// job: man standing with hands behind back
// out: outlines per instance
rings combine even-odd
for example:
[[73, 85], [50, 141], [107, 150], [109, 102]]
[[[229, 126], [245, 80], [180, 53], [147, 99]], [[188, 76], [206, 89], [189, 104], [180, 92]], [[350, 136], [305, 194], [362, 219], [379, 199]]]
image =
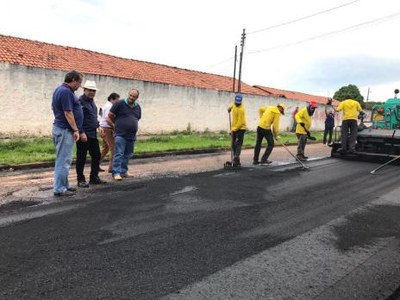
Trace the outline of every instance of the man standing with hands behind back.
[[113, 176], [116, 181], [120, 181], [124, 177], [128, 177], [128, 162], [134, 151], [134, 146], [136, 139], [136, 134], [138, 130], [138, 122], [141, 118], [141, 108], [137, 101], [139, 95], [139, 91], [135, 89], [131, 89], [127, 98], [117, 102], [112, 106], [108, 115], [108, 119], [109, 123], [114, 124], [115, 132], [115, 144], [113, 164]]
[[72, 161], [72, 154], [74, 142], [79, 140], [80, 136], [79, 132], [82, 128], [83, 116], [82, 108], [78, 99], [74, 93], [81, 85], [83, 76], [78, 71], [71, 71], [65, 75], [64, 83], [54, 91], [52, 101], [52, 107], [54, 118], [52, 132], [53, 142], [56, 148], [56, 154], [54, 175], [53, 190], [55, 196], [71, 196], [75, 194], [76, 189], [69, 186], [68, 177]]
[[[82, 106], [84, 118], [83, 119], [83, 127], [80, 133], [80, 139], [76, 144], [77, 148], [76, 161], [76, 169], [78, 184], [79, 187], [87, 188], [91, 184], [103, 184], [107, 182], [100, 179], [98, 175], [100, 167], [100, 156], [101, 156], [99, 144], [97, 137], [97, 128], [99, 128], [99, 123], [97, 117], [97, 107], [94, 101], [95, 94], [97, 89], [95, 81], [86, 80], [84, 87], [84, 94], [79, 99]], [[84, 173], [84, 167], [86, 162], [87, 152], [89, 152], [91, 159], [90, 181], [87, 183]]]
[[359, 102], [348, 97], [339, 104], [336, 111], [343, 111], [341, 133], [341, 148], [337, 151], [343, 154], [350, 153], [354, 153], [356, 144], [358, 127], [357, 120], [359, 114], [362, 110], [361, 106]]

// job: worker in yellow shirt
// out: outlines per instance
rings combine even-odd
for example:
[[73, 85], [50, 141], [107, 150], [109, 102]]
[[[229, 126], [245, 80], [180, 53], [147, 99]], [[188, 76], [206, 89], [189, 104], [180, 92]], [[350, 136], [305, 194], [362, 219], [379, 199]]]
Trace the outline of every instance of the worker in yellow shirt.
[[358, 116], [362, 109], [360, 104], [358, 101], [351, 99], [346, 99], [341, 102], [335, 111], [343, 111], [341, 131], [341, 148], [338, 149], [338, 152], [343, 154], [350, 153], [355, 153], [355, 148], [357, 136], [358, 126], [357, 122]]
[[247, 127], [246, 122], [244, 105], [242, 104], [243, 96], [240, 92], [235, 95], [235, 101], [229, 105], [228, 109], [228, 113], [232, 113], [231, 136], [232, 141], [231, 144], [233, 155], [233, 166], [241, 166], [240, 159], [241, 149], [243, 144], [244, 136]]
[[[260, 121], [259, 121], [257, 129], [257, 138], [255, 147], [254, 151], [253, 164], [256, 165], [261, 163], [263, 165], [267, 165], [272, 163], [268, 159], [274, 147], [274, 137], [277, 141], [279, 138], [280, 115], [284, 115], [285, 108], [285, 104], [279, 104], [276, 106], [268, 106], [260, 107], [259, 110]], [[259, 156], [261, 148], [262, 141], [265, 138], [267, 142], [267, 146], [263, 155], [259, 163]]]
[[318, 106], [315, 101], [311, 101], [308, 105], [300, 110], [295, 116], [297, 124], [296, 129], [296, 135], [298, 139], [297, 156], [298, 160], [304, 161], [309, 158], [305, 155], [305, 149], [307, 142], [309, 138], [313, 140], [316, 139], [311, 136], [309, 131], [312, 123], [311, 117], [313, 116], [315, 110]]

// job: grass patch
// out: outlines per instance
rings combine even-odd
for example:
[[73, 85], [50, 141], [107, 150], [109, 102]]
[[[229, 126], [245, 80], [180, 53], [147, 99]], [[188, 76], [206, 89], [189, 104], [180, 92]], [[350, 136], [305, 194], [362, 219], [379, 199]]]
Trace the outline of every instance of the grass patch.
[[[230, 147], [230, 136], [225, 132], [211, 132], [207, 131], [202, 133], [185, 131], [180, 133], [154, 135], [139, 137], [135, 145], [135, 154], [142, 154], [162, 152], [191, 150], [208, 149], [226, 149]], [[0, 140], [0, 165], [7, 165], [27, 163], [55, 161], [55, 148], [50, 137], [39, 138]], [[254, 147], [256, 139], [256, 133], [250, 131], [245, 134], [244, 143], [244, 147]], [[281, 141], [286, 144], [290, 144], [297, 143], [296, 134], [283, 132], [281, 135]], [[313, 134], [320, 142], [322, 139], [322, 132], [314, 132]], [[75, 159], [75, 148], [72, 155]], [[100, 143], [103, 141], [99, 138]], [[264, 140], [263, 145], [266, 145]]]
[[4, 140], [0, 140], [0, 165], [9, 164], [16, 164], [25, 163], [40, 162], [53, 161], [55, 158], [55, 148], [52, 142], [52, 138], [35, 138], [31, 139], [20, 139]]

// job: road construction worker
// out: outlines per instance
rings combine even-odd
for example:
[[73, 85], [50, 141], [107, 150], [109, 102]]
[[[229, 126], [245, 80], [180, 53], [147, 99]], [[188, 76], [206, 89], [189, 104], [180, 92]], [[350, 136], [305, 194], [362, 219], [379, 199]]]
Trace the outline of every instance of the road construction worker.
[[[258, 124], [257, 131], [257, 138], [255, 147], [254, 151], [253, 164], [256, 165], [261, 163], [263, 165], [272, 164], [268, 159], [274, 147], [274, 137], [277, 141], [279, 138], [280, 115], [284, 115], [285, 108], [285, 104], [281, 103], [276, 106], [264, 106], [259, 108], [259, 112], [260, 120]], [[267, 142], [267, 146], [263, 155], [259, 163], [259, 156], [261, 148], [262, 141], [265, 138]]]
[[359, 114], [362, 110], [360, 103], [358, 101], [351, 99], [346, 99], [341, 102], [335, 111], [343, 111], [341, 131], [341, 148], [338, 149], [338, 152], [343, 154], [350, 153], [355, 153], [355, 148], [357, 136], [358, 126], [357, 120]]
[[233, 166], [241, 166], [240, 159], [241, 149], [243, 144], [244, 136], [247, 125], [246, 126], [245, 110], [244, 106], [242, 102], [244, 96], [240, 93], [235, 94], [235, 101], [229, 105], [228, 109], [228, 113], [232, 113], [231, 134], [231, 144], [233, 155]]
[[309, 158], [305, 155], [305, 149], [308, 139], [314, 140], [315, 138], [311, 136], [309, 130], [311, 126], [312, 122], [312, 117], [316, 108], [319, 107], [315, 101], [311, 101], [308, 105], [300, 110], [296, 115], [296, 120], [297, 124], [296, 129], [296, 135], [298, 139], [297, 156], [298, 160], [304, 161]]

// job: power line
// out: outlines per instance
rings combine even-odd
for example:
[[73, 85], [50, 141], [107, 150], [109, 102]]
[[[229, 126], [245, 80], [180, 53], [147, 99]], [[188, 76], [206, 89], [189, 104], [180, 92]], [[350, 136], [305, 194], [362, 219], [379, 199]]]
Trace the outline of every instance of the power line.
[[253, 31], [248, 33], [248, 35], [257, 33], [273, 29], [291, 24], [310, 18], [323, 14], [327, 13], [334, 10], [350, 5], [351, 5], [362, 0], [354, 0], [356, 1], [349, 2], [342, 5], [325, 10], [303, 17], [289, 21], [275, 25], [261, 29]]
[[245, 53], [248, 55], [260, 53], [287, 47], [315, 40], [332, 36], [341, 34], [350, 31], [361, 29], [361, 27], [371, 26], [372, 25], [389, 21], [394, 18], [396, 18], [399, 14], [400, 16], [400, 11], [396, 12], [396, 13], [376, 19], [358, 24], [345, 28], [320, 35], [312, 37], [302, 40], [291, 43], [284, 44], [264, 49], [249, 52]]
[[[268, 30], [274, 29], [283, 26], [298, 22], [309, 18], [329, 12], [338, 9], [355, 3], [360, 1], [362, 0], [354, 0], [354, 1], [346, 3], [342, 5], [338, 6], [322, 11], [297, 19], [289, 21], [279, 24], [271, 26], [266, 28], [253, 31], [246, 34], [253, 34]], [[233, 56], [226, 59], [224, 60], [214, 64], [208, 67], [208, 69], [210, 69], [230, 61], [234, 58]], [[264, 50], [259, 50], [262, 51], [266, 51]], [[276, 47], [280, 47], [282, 46], [278, 46]]]
[[[247, 52], [244, 54], [248, 55], [257, 54], [262, 52], [266, 52], [278, 49], [292, 46], [304, 43], [311, 41], [345, 33], [349, 31], [361, 29], [361, 27], [366, 26], [371, 26], [378, 23], [382, 23], [390, 20], [396, 17], [400, 14], [400, 11], [393, 14], [372, 20], [368, 21], [338, 30], [312, 37], [302, 40], [290, 43], [279, 45], [264, 49]], [[210, 69], [223, 64], [230, 61], [235, 57], [232, 56], [224, 60], [214, 64], [207, 68]]]

